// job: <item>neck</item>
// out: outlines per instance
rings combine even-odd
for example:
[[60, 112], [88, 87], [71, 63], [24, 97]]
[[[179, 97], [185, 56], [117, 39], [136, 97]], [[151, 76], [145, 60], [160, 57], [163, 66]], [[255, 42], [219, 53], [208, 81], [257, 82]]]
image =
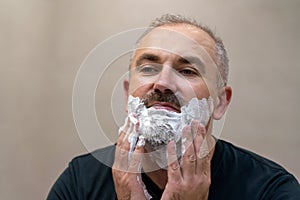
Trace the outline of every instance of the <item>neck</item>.
[[167, 170], [161, 169], [158, 170], [150, 172], [146, 172], [146, 174], [153, 182], [154, 183], [156, 184], [159, 189], [163, 190], [165, 187], [167, 183], [168, 179], [167, 174]]

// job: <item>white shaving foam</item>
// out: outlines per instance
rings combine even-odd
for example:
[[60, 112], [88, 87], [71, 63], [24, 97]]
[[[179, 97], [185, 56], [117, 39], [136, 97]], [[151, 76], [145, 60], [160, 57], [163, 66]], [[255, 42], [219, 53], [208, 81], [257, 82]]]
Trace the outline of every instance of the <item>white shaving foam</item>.
[[[151, 152], [150, 158], [157, 163], [160, 168], [167, 168], [166, 145], [169, 141], [174, 140], [177, 144], [179, 140], [180, 142], [182, 130], [185, 126], [190, 125], [193, 119], [198, 120], [200, 124], [206, 126], [213, 111], [213, 100], [210, 96], [208, 99], [204, 98], [200, 100], [193, 98], [188, 102], [188, 104], [181, 107], [181, 113], [165, 110], [166, 109], [146, 108], [146, 107], [139, 97], [134, 97], [130, 95], [128, 101], [128, 116], [125, 120], [125, 124], [120, 128], [119, 132], [124, 130], [129, 118], [129, 128], [126, 133], [128, 136], [128, 140], [130, 144], [129, 160], [137, 142], [139, 136], [142, 136], [146, 142], [147, 146]], [[184, 154], [185, 150], [184, 148], [176, 150], [179, 157]]]

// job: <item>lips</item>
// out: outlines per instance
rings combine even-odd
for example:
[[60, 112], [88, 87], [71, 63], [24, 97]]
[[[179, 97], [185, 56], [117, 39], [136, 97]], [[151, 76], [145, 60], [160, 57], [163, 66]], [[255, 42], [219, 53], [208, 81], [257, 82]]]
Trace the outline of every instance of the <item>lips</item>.
[[176, 106], [172, 104], [165, 102], [154, 102], [150, 105], [149, 106], [149, 107], [153, 107], [157, 109], [164, 109], [166, 110], [175, 112], [180, 113], [180, 108], [179, 108]]

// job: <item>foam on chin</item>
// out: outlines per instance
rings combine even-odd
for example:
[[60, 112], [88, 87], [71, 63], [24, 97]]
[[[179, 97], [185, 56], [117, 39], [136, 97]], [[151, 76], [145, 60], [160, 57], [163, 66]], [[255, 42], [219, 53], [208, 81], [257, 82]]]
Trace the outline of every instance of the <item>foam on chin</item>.
[[[204, 98], [200, 100], [196, 98], [191, 99], [188, 104], [181, 107], [181, 113], [179, 113], [163, 109], [147, 108], [146, 107], [139, 97], [129, 96], [128, 103], [128, 118], [131, 126], [135, 126], [133, 128], [129, 128], [126, 134], [129, 134], [128, 140], [130, 144], [130, 148], [129, 157], [134, 150], [134, 149], [139, 136], [142, 136], [145, 140], [147, 150], [151, 152], [150, 158], [157, 163], [160, 168], [167, 168], [166, 145], [169, 141], [174, 140], [177, 145], [177, 154], [179, 158], [184, 153], [184, 149], [180, 149], [181, 145], [180, 143], [182, 130], [185, 126], [190, 125], [193, 119], [198, 120], [202, 125], [206, 126], [213, 111], [213, 100], [210, 96], [208, 99]], [[126, 118], [124, 126], [120, 127], [120, 131], [123, 131], [127, 122]]]

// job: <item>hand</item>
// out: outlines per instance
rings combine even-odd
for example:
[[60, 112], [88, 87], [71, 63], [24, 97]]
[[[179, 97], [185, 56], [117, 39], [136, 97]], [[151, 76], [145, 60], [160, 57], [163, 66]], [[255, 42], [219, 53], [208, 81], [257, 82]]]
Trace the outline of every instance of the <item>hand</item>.
[[[114, 163], [112, 169], [113, 178], [118, 199], [121, 200], [141, 200], [146, 199], [143, 188], [144, 186], [140, 172], [141, 168], [141, 156], [144, 151], [144, 146], [140, 143], [144, 141], [138, 141], [138, 144], [129, 159], [130, 144], [128, 141], [128, 133], [126, 134], [127, 130], [132, 128], [127, 125], [122, 132], [117, 142]], [[131, 122], [126, 123], [130, 124]]]
[[[178, 161], [176, 155], [175, 144], [173, 140], [168, 145], [168, 182], [162, 197], [163, 200], [204, 200], [208, 199], [208, 196], [210, 184], [210, 159], [208, 155], [209, 150], [202, 147], [206, 145], [205, 135], [206, 137], [206, 131], [205, 127], [200, 125], [194, 120], [190, 126], [186, 126], [183, 130], [182, 136], [183, 140], [183, 148], [186, 150], [183, 155], [181, 162], [181, 167]], [[203, 154], [207, 154], [204, 157]]]

